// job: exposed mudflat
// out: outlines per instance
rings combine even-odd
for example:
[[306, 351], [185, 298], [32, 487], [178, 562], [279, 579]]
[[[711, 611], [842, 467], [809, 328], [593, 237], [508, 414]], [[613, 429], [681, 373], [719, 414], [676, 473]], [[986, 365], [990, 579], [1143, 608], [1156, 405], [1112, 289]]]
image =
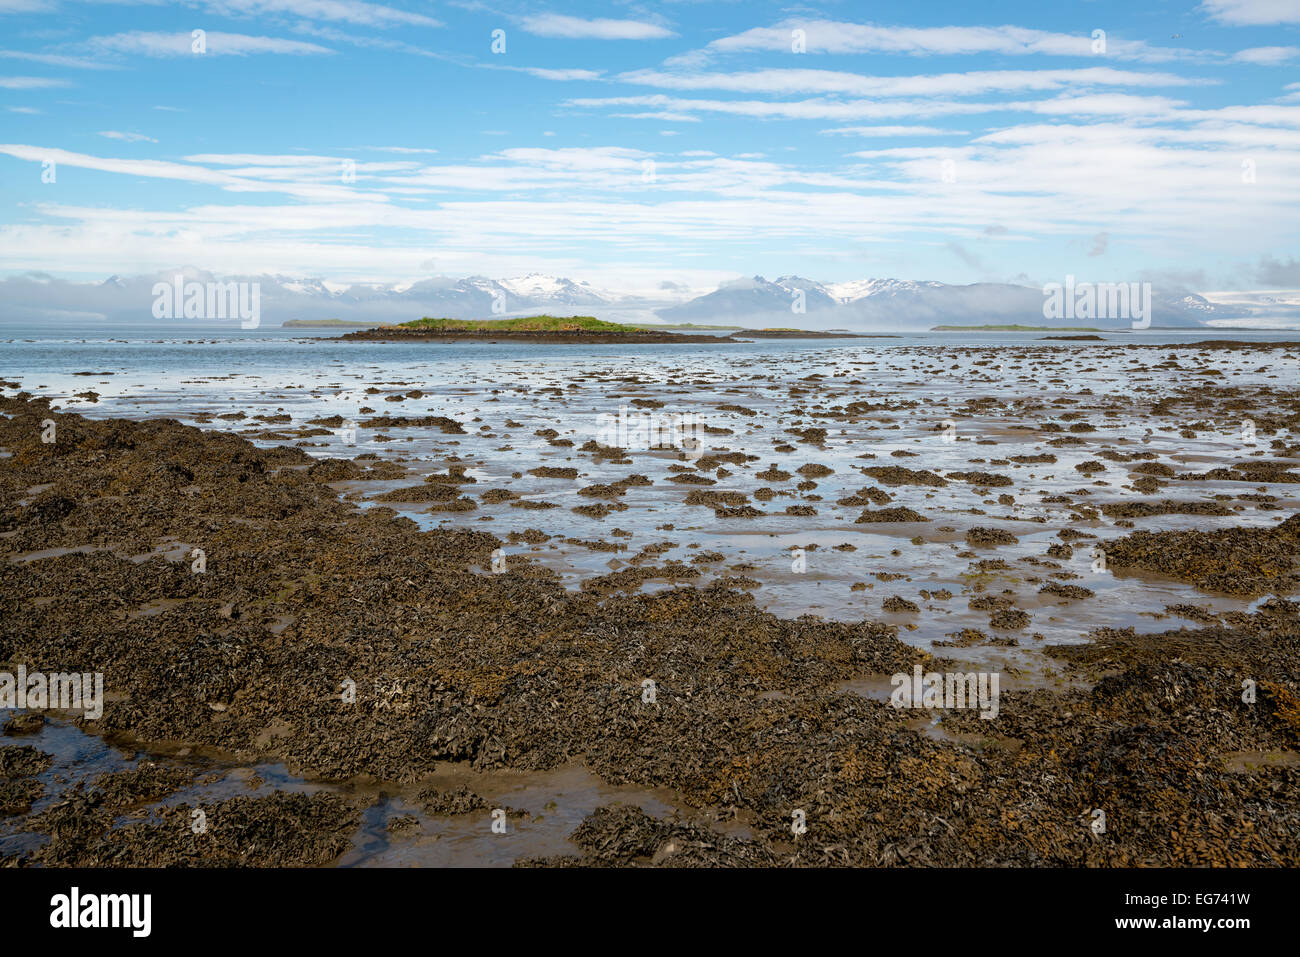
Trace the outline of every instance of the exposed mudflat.
[[[103, 372], [8, 382], [0, 422], [0, 670], [103, 672], [107, 700], [101, 719], [0, 711], [0, 858], [12, 865], [666, 864], [671, 865], [1295, 865], [1300, 859], [1300, 443], [1300, 364], [1294, 344], [1205, 346], [834, 347], [783, 358], [592, 359], [557, 374], [503, 362], [489, 383], [409, 371], [332, 368], [259, 384], [240, 371], [154, 387]], [[922, 670], [995, 672], [1002, 677], [999, 710], [892, 708], [890, 675]], [[611, 445], [594, 418], [693, 413], [706, 424], [703, 453]]]

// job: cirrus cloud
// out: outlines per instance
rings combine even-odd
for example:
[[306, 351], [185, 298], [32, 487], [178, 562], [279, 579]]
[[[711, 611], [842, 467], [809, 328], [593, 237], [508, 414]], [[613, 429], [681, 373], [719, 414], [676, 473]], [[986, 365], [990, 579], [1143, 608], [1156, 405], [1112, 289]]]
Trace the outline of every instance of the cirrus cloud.
[[549, 13], [524, 17], [521, 22], [523, 29], [533, 35], [552, 38], [579, 39], [630, 40], [663, 39], [677, 35], [661, 26], [643, 21], [607, 19], [585, 19], [557, 14]]
[[14, 76], [0, 77], [0, 88], [7, 89], [33, 89], [63, 87], [70, 86], [69, 82], [64, 80], [40, 77]]
[[[89, 47], [97, 52], [159, 57], [196, 56], [192, 48], [193, 40], [191, 34], [186, 32], [176, 33], [133, 31], [94, 38], [87, 41]], [[330, 49], [312, 43], [269, 37], [219, 32], [205, 32], [206, 55], [231, 55], [242, 56], [257, 54], [318, 55], [333, 53]]]
[[1224, 24], [1237, 26], [1252, 25], [1267, 25], [1287, 23], [1300, 23], [1300, 4], [1295, 0], [1204, 0], [1201, 7], [1212, 19]]

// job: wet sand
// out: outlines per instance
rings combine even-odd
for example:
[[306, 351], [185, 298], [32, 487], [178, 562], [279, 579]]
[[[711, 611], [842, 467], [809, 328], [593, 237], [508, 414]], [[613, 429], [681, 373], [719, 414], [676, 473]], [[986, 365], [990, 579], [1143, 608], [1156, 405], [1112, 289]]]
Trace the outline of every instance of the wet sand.
[[[560, 377], [504, 369], [494, 383], [450, 384], [336, 370], [256, 387], [232, 372], [171, 395], [92, 376], [3, 403], [0, 669], [103, 671], [110, 701], [97, 722], [62, 714], [36, 730], [15, 715], [0, 748], [5, 783], [0, 853], [8, 864], [240, 863], [269, 866], [386, 863], [765, 865], [1295, 865], [1300, 853], [1297, 560], [1300, 556], [1300, 397], [1295, 346], [1040, 346], [819, 349], [780, 363], [753, 357], [681, 367], [591, 362]], [[997, 718], [972, 710], [891, 708], [888, 677], [920, 664], [928, 671], [996, 671], [1003, 679]], [[703, 455], [601, 445], [590, 420], [619, 409], [696, 414], [709, 425]], [[57, 730], [121, 749], [118, 765], [66, 757], [45, 738]], [[197, 807], [210, 823], [202, 836], [180, 826]], [[203, 549], [207, 570], [191, 572], [191, 549]], [[229, 783], [195, 791], [205, 774]]]

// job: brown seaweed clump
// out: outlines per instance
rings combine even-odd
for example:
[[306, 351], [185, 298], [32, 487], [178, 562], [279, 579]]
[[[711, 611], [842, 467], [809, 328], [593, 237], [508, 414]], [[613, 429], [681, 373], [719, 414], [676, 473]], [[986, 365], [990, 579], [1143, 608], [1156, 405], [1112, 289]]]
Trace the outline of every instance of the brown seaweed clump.
[[1137, 531], [1123, 538], [1105, 542], [1103, 546], [1109, 566], [1113, 568], [1134, 568], [1159, 573], [1191, 583], [1204, 590], [1246, 596], [1293, 591], [1300, 583], [1296, 568], [1300, 553], [1300, 516], [1299, 512], [1273, 528], [1237, 528], [1208, 531]]

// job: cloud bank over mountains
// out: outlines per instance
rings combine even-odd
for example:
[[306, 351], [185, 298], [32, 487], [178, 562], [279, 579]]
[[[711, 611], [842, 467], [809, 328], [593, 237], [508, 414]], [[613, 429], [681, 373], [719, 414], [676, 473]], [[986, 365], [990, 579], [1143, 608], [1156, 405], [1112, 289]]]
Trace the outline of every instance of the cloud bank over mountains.
[[[568, 278], [539, 274], [507, 279], [434, 277], [413, 282], [346, 284], [281, 276], [225, 275], [190, 268], [91, 283], [70, 281], [42, 273], [28, 273], [0, 280], [0, 329], [101, 325], [105, 328], [153, 326], [177, 331], [184, 320], [156, 320], [152, 311], [155, 283], [173, 283], [178, 274], [193, 282], [242, 282], [259, 284], [263, 330], [290, 320], [336, 319], [392, 324], [424, 316], [485, 319], [531, 314], [592, 315], [608, 320], [876, 331], [922, 331], [937, 325], [1021, 324], [1060, 327], [1130, 328], [1129, 318], [1045, 319], [1042, 287], [988, 282], [964, 285], [885, 278], [823, 283], [792, 275], [770, 280], [758, 276], [725, 282], [712, 292], [690, 298], [686, 290], [665, 282], [662, 297], [620, 293]], [[1300, 327], [1300, 297], [1293, 293], [1221, 293], [1210, 299], [1170, 283], [1153, 283], [1152, 323], [1154, 327], [1246, 326]]]

